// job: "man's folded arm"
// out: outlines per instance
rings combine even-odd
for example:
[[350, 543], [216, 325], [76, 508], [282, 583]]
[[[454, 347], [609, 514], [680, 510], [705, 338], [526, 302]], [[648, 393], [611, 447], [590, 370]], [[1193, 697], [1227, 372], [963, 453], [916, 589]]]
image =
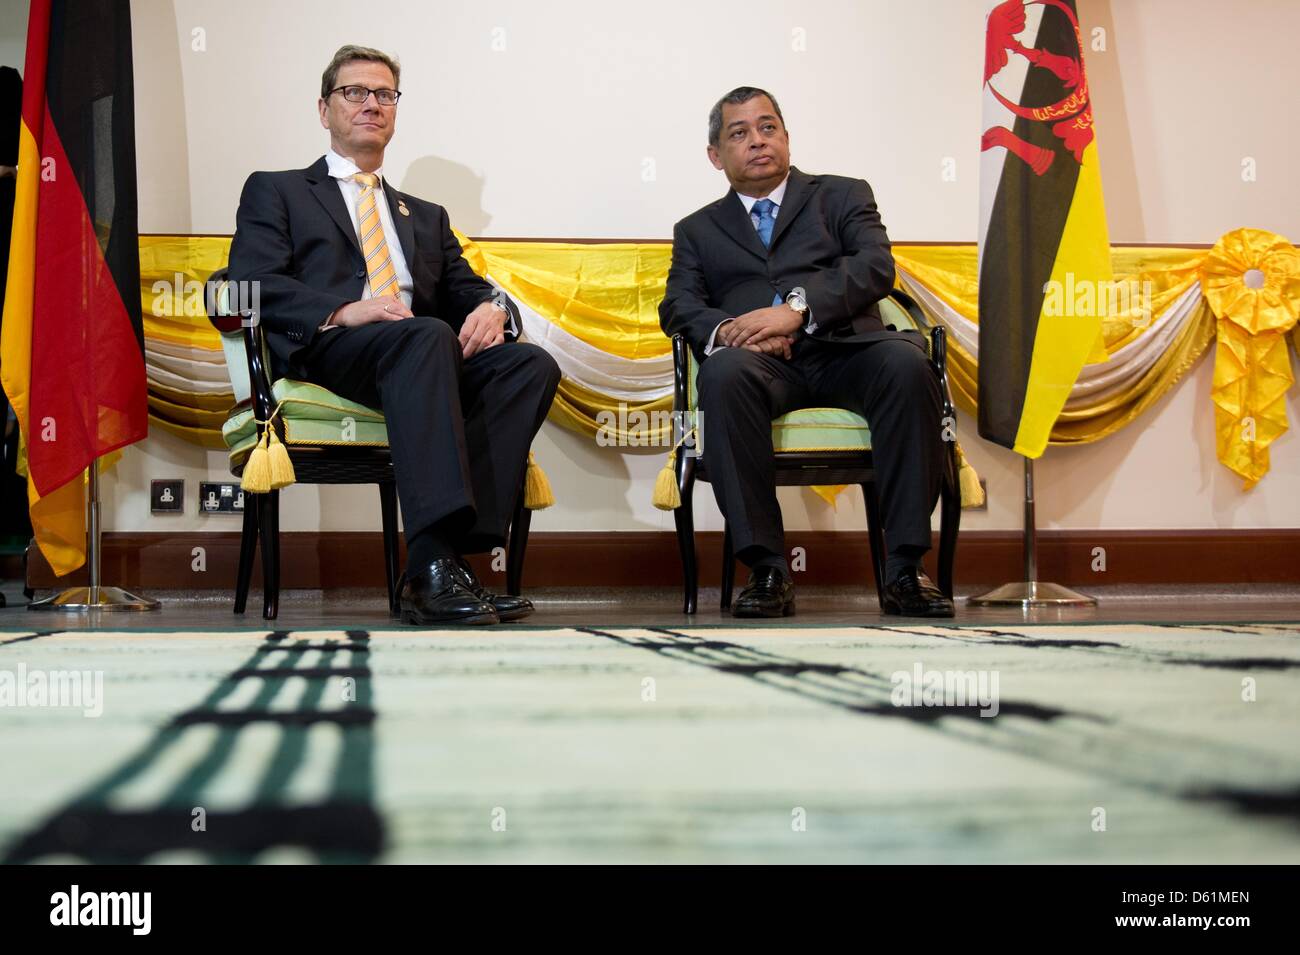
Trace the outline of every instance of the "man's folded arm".
[[316, 332], [349, 299], [314, 288], [293, 277], [293, 256], [287, 207], [271, 176], [256, 171], [247, 180], [241, 195], [229, 258], [228, 276], [233, 282], [256, 282], [261, 312], [259, 319], [267, 330], [285, 335], [303, 344], [310, 343]]
[[666, 294], [659, 308], [662, 329], [669, 337], [682, 333], [693, 349], [708, 355], [718, 344], [716, 337], [721, 325], [734, 318], [723, 310], [708, 305], [707, 285], [698, 258], [680, 223], [674, 229], [672, 260], [667, 281]]
[[894, 284], [895, 268], [889, 239], [880, 217], [869, 184], [856, 180], [846, 195], [839, 219], [839, 234], [845, 253], [833, 266], [802, 277], [798, 283], [804, 288], [809, 309], [808, 322], [818, 328], [833, 327], [865, 313], [869, 307], [888, 295]]
[[506, 307], [507, 315], [504, 331], [507, 339], [516, 338], [523, 329], [517, 305], [511, 299], [474, 271], [464, 257], [462, 248], [451, 228], [446, 210], [439, 207], [441, 218], [439, 225], [442, 256], [442, 272], [439, 278], [439, 291], [451, 312], [448, 318], [455, 318], [457, 325], [483, 302], [497, 300]]

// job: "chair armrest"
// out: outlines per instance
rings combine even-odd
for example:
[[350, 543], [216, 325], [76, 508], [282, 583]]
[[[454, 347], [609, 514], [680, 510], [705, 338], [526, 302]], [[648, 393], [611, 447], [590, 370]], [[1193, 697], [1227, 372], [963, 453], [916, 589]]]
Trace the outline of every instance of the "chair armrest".
[[918, 328], [923, 328], [930, 324], [928, 318], [915, 300], [909, 294], [898, 288], [894, 288], [889, 291], [889, 296], [909, 313]]
[[910, 295], [899, 289], [892, 289], [889, 296], [906, 310], [920, 330], [929, 329], [929, 337], [928, 341], [930, 362], [941, 383], [943, 402], [943, 415], [947, 418], [955, 418], [955, 411], [951, 396], [946, 367], [946, 329], [940, 325], [932, 325], [919, 305]]
[[690, 362], [693, 357], [684, 336], [677, 334], [671, 338], [673, 362], [673, 413], [684, 413], [688, 410], [689, 390]]
[[941, 384], [943, 403], [943, 417], [948, 418], [955, 418], [955, 411], [951, 396], [946, 368], [946, 329], [938, 324], [930, 329], [930, 359]]
[[[274, 410], [276, 403], [273, 395], [271, 378], [264, 359], [265, 351], [265, 338], [261, 328], [258, 314], [254, 311], [243, 323], [243, 334], [248, 365], [253, 405], [256, 417], [260, 421], [267, 421]], [[279, 436], [284, 437], [283, 422], [277, 419], [276, 425]], [[259, 436], [262, 428], [259, 424]]]
[[673, 393], [672, 418], [673, 422], [672, 437], [674, 447], [683, 440], [684, 436], [690, 425], [689, 400], [690, 362], [694, 360], [684, 336], [677, 334], [671, 338], [673, 361]]
[[[270, 376], [264, 360], [265, 337], [260, 327], [258, 312], [231, 314], [224, 288], [228, 280], [228, 268], [223, 268], [213, 272], [205, 285], [205, 305], [209, 321], [219, 333], [226, 334], [241, 330], [248, 364], [252, 407], [258, 421], [267, 421], [275, 406]], [[279, 425], [278, 430], [283, 437], [283, 426]]]
[[228, 282], [228, 269], [223, 267], [211, 274], [205, 284], [204, 293], [205, 310], [210, 324], [220, 333], [224, 334], [238, 330], [240, 326], [239, 316], [231, 313], [227, 310], [226, 286]]

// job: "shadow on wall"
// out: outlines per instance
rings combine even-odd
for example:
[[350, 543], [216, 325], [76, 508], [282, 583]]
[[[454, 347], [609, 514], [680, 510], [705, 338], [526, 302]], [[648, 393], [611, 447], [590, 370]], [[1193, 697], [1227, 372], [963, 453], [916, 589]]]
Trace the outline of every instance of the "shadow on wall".
[[[1117, 45], [1119, 41], [1110, 0], [1083, 0], [1079, 5], [1080, 26], [1083, 32], [1087, 70], [1096, 116], [1097, 140], [1105, 191], [1109, 235], [1111, 243], [1148, 241], [1142, 202], [1138, 189], [1132, 137], [1127, 104], [1129, 91], [1121, 74]], [[1145, 93], [1144, 80], [1140, 75], [1128, 77], [1128, 82], [1140, 84], [1141, 91]], [[1092, 32], [1099, 27], [1105, 32], [1097, 36]], [[1098, 44], [1104, 42], [1106, 48], [1098, 50]]]
[[[172, 232], [184, 234], [193, 230], [188, 130], [189, 114], [186, 103], [182, 57], [201, 55], [191, 45], [189, 27], [180, 35], [175, 0], [136, 0], [132, 4], [133, 61], [137, 103], [135, 115], [137, 150], [137, 176], [139, 183], [139, 223], [141, 232]], [[148, 89], [148, 108], [141, 108], [141, 90]], [[226, 214], [233, 217], [234, 204]]]
[[447, 210], [453, 227], [470, 236], [481, 236], [492, 218], [482, 207], [483, 179], [468, 167], [437, 156], [424, 156], [412, 162], [400, 187], [403, 192], [444, 206]]

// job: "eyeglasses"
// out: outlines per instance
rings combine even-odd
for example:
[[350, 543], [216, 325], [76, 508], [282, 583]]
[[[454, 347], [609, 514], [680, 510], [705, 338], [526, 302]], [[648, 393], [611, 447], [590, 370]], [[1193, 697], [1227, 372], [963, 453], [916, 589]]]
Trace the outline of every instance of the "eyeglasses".
[[401, 95], [400, 91], [389, 89], [372, 89], [357, 85], [350, 85], [335, 88], [329, 91], [329, 96], [336, 92], [341, 92], [347, 101], [354, 104], [362, 104], [366, 102], [370, 94], [374, 94], [377, 102], [383, 106], [392, 106], [396, 105]]

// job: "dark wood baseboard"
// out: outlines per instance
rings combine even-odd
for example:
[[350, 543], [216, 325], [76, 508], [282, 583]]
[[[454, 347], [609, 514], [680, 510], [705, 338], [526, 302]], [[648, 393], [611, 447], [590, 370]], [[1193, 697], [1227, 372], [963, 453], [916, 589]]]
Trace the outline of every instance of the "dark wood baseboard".
[[[1039, 578], [1075, 587], [1102, 584], [1300, 583], [1300, 529], [1209, 530], [1161, 531], [1043, 531], [1038, 534]], [[531, 535], [524, 572], [524, 587], [616, 587], [680, 585], [681, 571], [675, 536], [667, 532], [541, 532]], [[238, 558], [238, 532], [194, 533], [106, 533], [103, 538], [102, 583], [143, 590], [233, 590]], [[383, 587], [382, 536], [377, 532], [286, 532], [281, 535], [282, 588]], [[803, 568], [795, 579], [810, 585], [849, 585], [871, 581], [866, 532], [805, 531], [787, 533], [787, 546], [803, 548]], [[958, 587], [991, 586], [1022, 578], [1021, 534], [1008, 531], [967, 531], [960, 536], [955, 572]], [[720, 580], [722, 536], [718, 531], [696, 534], [702, 586], [716, 586]], [[86, 570], [58, 579], [35, 547], [29, 548], [28, 585], [39, 590], [73, 585], [85, 582]], [[504, 572], [492, 570], [490, 556], [475, 557], [476, 570], [491, 586], [504, 586]], [[260, 564], [254, 569], [254, 588], [259, 589]], [[195, 548], [203, 548], [201, 571]], [[934, 551], [926, 559], [933, 574]], [[1095, 569], [1104, 555], [1104, 570]]]

